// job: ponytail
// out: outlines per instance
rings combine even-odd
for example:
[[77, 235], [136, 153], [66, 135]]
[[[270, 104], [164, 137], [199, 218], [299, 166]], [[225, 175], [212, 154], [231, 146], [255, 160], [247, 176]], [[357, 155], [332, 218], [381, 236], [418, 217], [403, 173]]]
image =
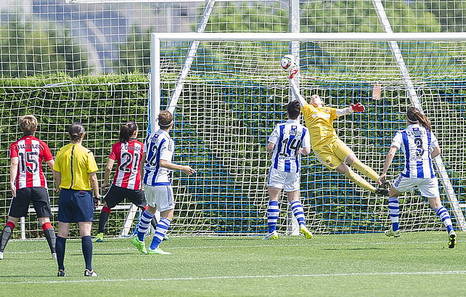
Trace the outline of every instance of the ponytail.
[[77, 122], [74, 122], [73, 124], [68, 127], [68, 131], [70, 138], [71, 141], [73, 142], [77, 142], [82, 138], [84, 137], [85, 133], [86, 133], [84, 128], [81, 123]]
[[418, 123], [428, 130], [431, 130], [432, 128], [430, 120], [418, 109], [415, 107], [409, 107], [407, 111], [407, 118], [409, 123]]
[[138, 130], [138, 128], [135, 122], [130, 121], [125, 124], [121, 126], [120, 131], [119, 140], [124, 143], [128, 142], [136, 130]]

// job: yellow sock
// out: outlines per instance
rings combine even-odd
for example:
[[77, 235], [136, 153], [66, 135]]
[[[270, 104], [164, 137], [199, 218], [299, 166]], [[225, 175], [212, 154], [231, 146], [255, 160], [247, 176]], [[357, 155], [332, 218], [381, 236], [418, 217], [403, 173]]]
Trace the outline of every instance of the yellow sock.
[[365, 180], [358, 174], [355, 172], [350, 168], [349, 167], [349, 171], [347, 173], [343, 174], [359, 186], [363, 188], [372, 192], [375, 192], [376, 190], [377, 189]]
[[377, 182], [380, 176], [371, 168], [363, 163], [358, 159], [351, 164], [351, 167], [353, 167], [359, 171], [359, 172], [368, 177], [372, 180]]

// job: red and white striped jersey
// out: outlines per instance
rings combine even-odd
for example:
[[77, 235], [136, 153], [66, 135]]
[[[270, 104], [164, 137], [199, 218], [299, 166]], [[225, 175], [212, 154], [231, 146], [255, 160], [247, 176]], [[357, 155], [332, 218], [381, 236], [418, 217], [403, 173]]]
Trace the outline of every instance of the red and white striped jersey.
[[143, 143], [142, 143], [135, 139], [131, 139], [128, 143], [118, 142], [112, 146], [112, 150], [109, 156], [110, 159], [117, 161], [117, 167], [114, 178], [113, 184], [116, 186], [133, 190], [139, 190], [141, 187], [141, 179], [140, 170], [142, 162], [142, 156], [144, 149]]
[[52, 154], [47, 144], [34, 136], [25, 136], [10, 145], [10, 158], [18, 158], [18, 170], [16, 178], [16, 188], [19, 189], [31, 187], [42, 187], [47, 188], [47, 183], [43, 172], [42, 165], [43, 161], [47, 162], [53, 159]]

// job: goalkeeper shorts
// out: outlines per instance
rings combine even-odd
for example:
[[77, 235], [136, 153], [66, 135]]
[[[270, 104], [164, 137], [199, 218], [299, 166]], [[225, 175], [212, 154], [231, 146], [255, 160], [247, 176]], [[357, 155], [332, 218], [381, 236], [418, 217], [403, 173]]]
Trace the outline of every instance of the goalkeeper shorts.
[[335, 169], [341, 164], [342, 164], [349, 155], [353, 154], [352, 150], [347, 146], [344, 142], [337, 138], [337, 139], [330, 143], [313, 147], [313, 150], [320, 162], [324, 164], [327, 168], [331, 169]]
[[161, 212], [168, 210], [174, 209], [175, 205], [174, 197], [172, 187], [171, 185], [157, 186], [152, 186], [144, 185], [144, 189], [147, 205], [157, 208]]

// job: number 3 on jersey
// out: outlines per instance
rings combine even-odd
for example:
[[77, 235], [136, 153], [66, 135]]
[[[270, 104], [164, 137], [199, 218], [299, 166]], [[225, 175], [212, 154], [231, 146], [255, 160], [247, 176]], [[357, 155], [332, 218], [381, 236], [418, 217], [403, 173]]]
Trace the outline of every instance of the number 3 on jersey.
[[423, 146], [423, 142], [421, 138], [415, 138], [414, 140], [416, 147], [416, 157], [418, 157], [419, 158], [423, 156], [424, 152]]

